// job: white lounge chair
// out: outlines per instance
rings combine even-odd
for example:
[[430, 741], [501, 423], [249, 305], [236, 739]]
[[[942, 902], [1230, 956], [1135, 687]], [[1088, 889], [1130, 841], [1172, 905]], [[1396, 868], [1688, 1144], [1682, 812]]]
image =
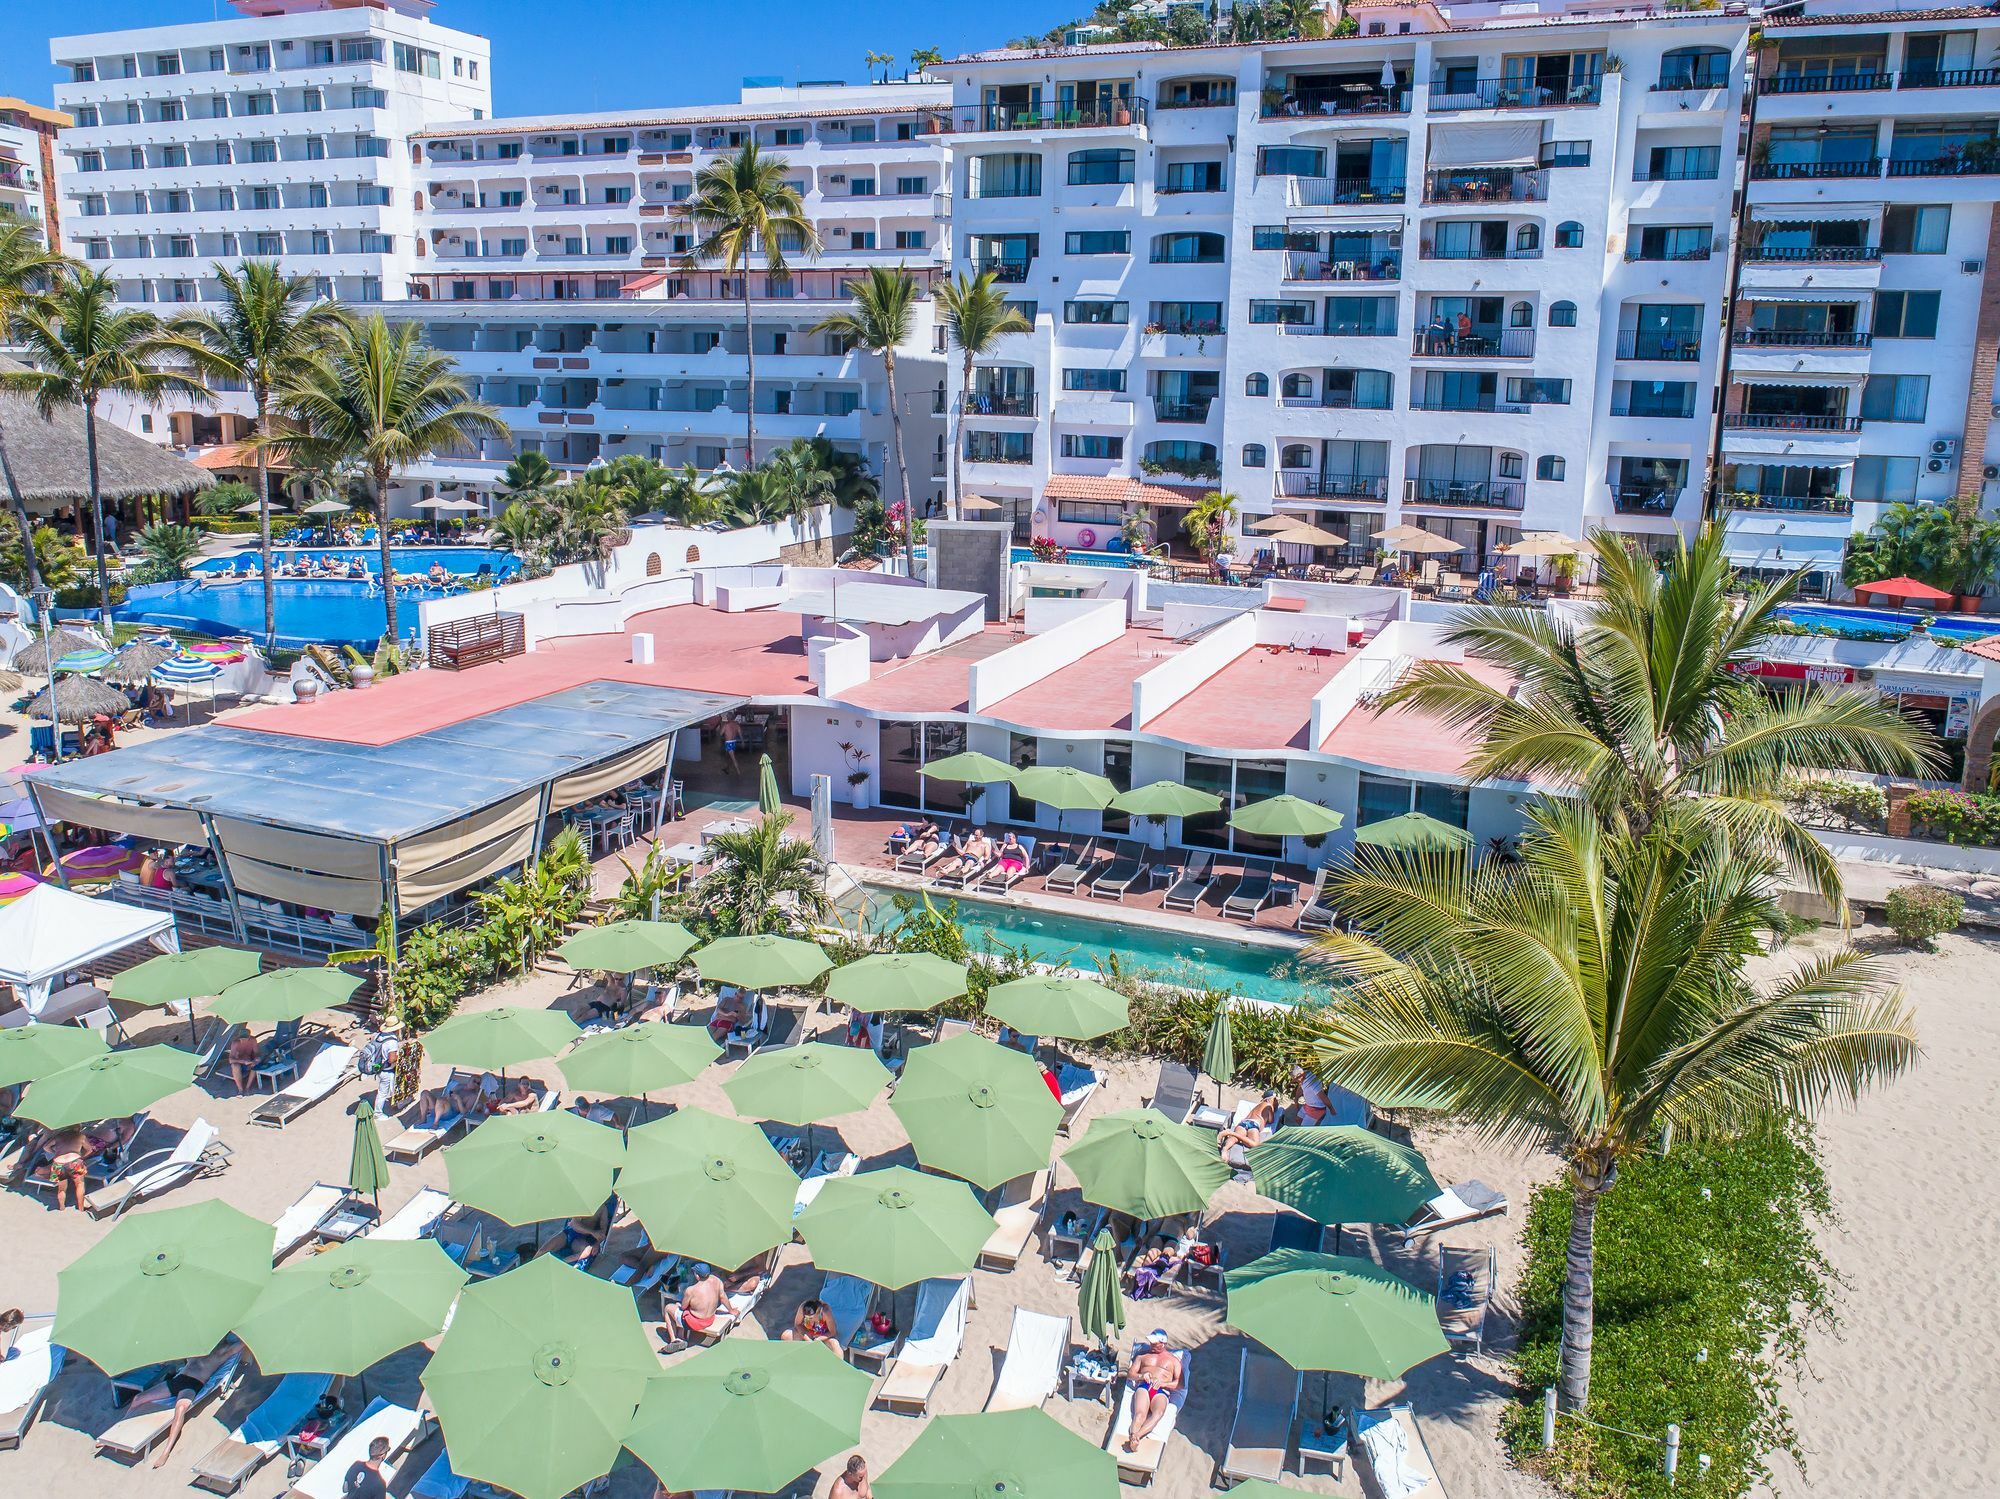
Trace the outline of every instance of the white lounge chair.
[[1046, 1204], [1051, 1172], [1046, 1168], [1003, 1184], [993, 1213], [997, 1226], [977, 1258], [977, 1268], [1008, 1272], [1016, 1268], [1029, 1243]]
[[[432, 1126], [405, 1125], [396, 1136], [384, 1142], [385, 1155], [391, 1160], [412, 1163], [420, 1160], [431, 1151], [445, 1144], [460, 1130], [469, 1127], [472, 1122], [467, 1116], [454, 1112]], [[449, 1089], [462, 1080], [464, 1075], [455, 1070], [448, 1075], [445, 1087]]]
[[963, 1347], [971, 1285], [969, 1277], [924, 1280], [920, 1287], [910, 1328], [888, 1372], [875, 1393], [873, 1404], [883, 1409], [928, 1414], [930, 1398]]
[[1237, 1480], [1260, 1479], [1276, 1485], [1284, 1474], [1293, 1425], [1296, 1420], [1302, 1375], [1274, 1355], [1261, 1349], [1246, 1347], [1241, 1352], [1237, 1402], [1225, 1455], [1216, 1469], [1220, 1479]]
[[350, 1195], [350, 1189], [343, 1185], [314, 1182], [274, 1223], [274, 1263], [281, 1260], [312, 1238], [319, 1227]]
[[89, 1197], [87, 1210], [92, 1219], [121, 1214], [133, 1205], [196, 1176], [214, 1175], [226, 1168], [232, 1152], [220, 1142], [218, 1127], [199, 1117], [173, 1146], [132, 1158], [116, 1180]]
[[[94, 1438], [95, 1455], [108, 1455], [134, 1463], [143, 1457], [169, 1430], [176, 1401], [163, 1385], [155, 1392], [143, 1393], [125, 1417]], [[192, 1396], [190, 1414], [197, 1413], [235, 1383], [241, 1367], [241, 1353], [223, 1361]]]
[[452, 1206], [452, 1200], [447, 1192], [433, 1188], [423, 1188], [391, 1216], [368, 1232], [369, 1238], [391, 1241], [411, 1241], [431, 1236], [439, 1223]]
[[221, 1441], [193, 1465], [192, 1485], [225, 1495], [234, 1494], [296, 1434], [331, 1385], [330, 1376], [313, 1374], [287, 1374]]
[[1058, 1074], [1058, 1085], [1062, 1090], [1060, 1097], [1062, 1110], [1057, 1129], [1058, 1135], [1067, 1138], [1071, 1133], [1074, 1124], [1091, 1098], [1101, 1085], [1102, 1077], [1096, 1070], [1074, 1063], [1066, 1063]]
[[1132, 1392], [1129, 1382], [1122, 1383], [1118, 1408], [1104, 1446], [1115, 1456], [1121, 1481], [1148, 1486], [1157, 1475], [1168, 1441], [1177, 1425], [1178, 1415], [1185, 1403], [1192, 1378], [1191, 1350], [1184, 1348], [1169, 1349], [1180, 1359], [1183, 1378], [1170, 1399], [1168, 1411], [1131, 1453], [1124, 1451], [1124, 1443], [1132, 1424]]
[[757, 1277], [748, 1289], [730, 1292], [722, 1309], [708, 1328], [698, 1330], [688, 1329], [692, 1340], [708, 1346], [718, 1342], [751, 1316], [772, 1283], [776, 1259], [776, 1250], [766, 1252], [757, 1265]]
[[1396, 1404], [1385, 1408], [1356, 1410], [1350, 1418], [1351, 1439], [1347, 1450], [1358, 1457], [1356, 1466], [1363, 1477], [1365, 1491], [1375, 1499], [1444, 1499], [1445, 1491], [1409, 1404]]
[[336, 1091], [353, 1072], [356, 1056], [356, 1047], [329, 1042], [319, 1048], [302, 1074], [282, 1093], [258, 1106], [249, 1116], [252, 1122], [280, 1128]]
[[803, 1178], [795, 1195], [794, 1219], [813, 1201], [829, 1179], [854, 1175], [859, 1168], [860, 1158], [852, 1152], [843, 1152], [837, 1157], [828, 1152], [823, 1152], [815, 1160]]
[[390, 1442], [389, 1455], [380, 1472], [385, 1484], [393, 1490], [398, 1472], [411, 1451], [425, 1436], [431, 1418], [407, 1407], [395, 1405], [378, 1397], [371, 1402], [361, 1417], [288, 1491], [292, 1499], [342, 1499], [346, 1474], [355, 1463], [364, 1460], [374, 1439], [385, 1436]]
[[18, 1448], [42, 1408], [49, 1388], [64, 1365], [68, 1351], [51, 1343], [51, 1326], [41, 1326], [22, 1333], [15, 1343], [12, 1357], [0, 1362], [0, 1451]]
[[1419, 1234], [1432, 1233], [1508, 1212], [1509, 1204], [1505, 1194], [1477, 1180], [1470, 1180], [1446, 1188], [1419, 1208], [1400, 1228], [1406, 1245]]
[[1071, 1319], [1015, 1308], [1009, 1338], [1002, 1366], [984, 1409], [991, 1412], [1041, 1407], [1053, 1394], [1059, 1385], [1070, 1342]]

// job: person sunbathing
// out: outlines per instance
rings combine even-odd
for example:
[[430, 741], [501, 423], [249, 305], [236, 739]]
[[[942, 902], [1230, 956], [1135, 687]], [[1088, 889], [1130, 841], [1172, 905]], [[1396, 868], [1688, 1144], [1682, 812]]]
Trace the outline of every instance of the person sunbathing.
[[261, 1056], [261, 1047], [257, 1038], [246, 1032], [235, 1037], [230, 1043], [225, 1056], [232, 1082], [239, 1093], [248, 1093], [253, 1086], [255, 1069]]
[[708, 1023], [708, 1029], [712, 1037], [719, 1043], [751, 1019], [751, 1009], [745, 992], [732, 986], [725, 986], [719, 990], [715, 1010]]
[[947, 845], [943, 830], [934, 824], [926, 824], [911, 836], [905, 850], [905, 857], [914, 856], [927, 863], [941, 852]]
[[422, 1129], [436, 1129], [455, 1118], [474, 1120], [484, 1116], [485, 1106], [480, 1079], [459, 1074], [441, 1088], [422, 1091], [412, 1126]]
[[1274, 1127], [1278, 1104], [1275, 1093], [1266, 1092], [1242, 1120], [1218, 1131], [1218, 1147], [1225, 1153], [1232, 1147], [1240, 1147], [1247, 1150], [1259, 1144], [1270, 1135]]
[[832, 1314], [823, 1301], [813, 1298], [803, 1302], [795, 1314], [792, 1325], [781, 1333], [781, 1341], [818, 1341], [838, 1355], [842, 1353], [837, 1327]]
[[564, 1228], [564, 1242], [558, 1256], [573, 1265], [582, 1265], [594, 1258], [610, 1234], [618, 1209], [618, 1197], [613, 1193], [591, 1216], [570, 1218]]
[[993, 861], [994, 846], [990, 838], [984, 830], [978, 830], [971, 835], [960, 854], [954, 859], [947, 861], [946, 872], [968, 879], [977, 874]]
[[925, 839], [935, 839], [939, 833], [938, 825], [928, 818], [912, 823], [907, 822], [898, 825], [891, 833], [889, 839], [889, 851], [894, 852], [894, 843], [901, 839], [906, 849]]
[[1164, 1331], [1156, 1329], [1133, 1362], [1128, 1377], [1131, 1394], [1131, 1422], [1122, 1448], [1128, 1454], [1136, 1452], [1139, 1445], [1164, 1419], [1173, 1402], [1173, 1397], [1180, 1389], [1184, 1375], [1181, 1360], [1170, 1348]]
[[1001, 870], [1010, 876], [1024, 872], [1027, 866], [1027, 852], [1010, 829], [1005, 835], [997, 853], [997, 861]]
[[157, 1449], [152, 1465], [156, 1470], [164, 1466], [179, 1438], [197, 1397], [210, 1378], [239, 1351], [240, 1346], [232, 1335], [207, 1356], [168, 1364], [159, 1381], [135, 1397], [135, 1402], [149, 1398], [170, 1397], [173, 1403], [169, 1426]]
[[506, 1115], [532, 1112], [539, 1108], [539, 1097], [529, 1078], [517, 1076], [506, 1083], [498, 1096], [490, 1105], [489, 1112], [494, 1115]]
[[74, 1205], [80, 1211], [88, 1208], [84, 1190], [91, 1164], [112, 1159], [130, 1143], [139, 1128], [136, 1119], [121, 1118], [72, 1129], [48, 1132], [29, 1155], [30, 1163], [37, 1157], [47, 1161], [49, 1178], [55, 1187], [55, 1208], [62, 1209], [67, 1188], [73, 1187]]
[[433, 587], [442, 587], [446, 580], [446, 572], [441, 563], [434, 562], [428, 572], [428, 580]]
[[685, 1343], [689, 1335], [705, 1333], [715, 1325], [725, 1304], [728, 1288], [705, 1262], [693, 1265], [691, 1279], [681, 1290], [676, 1300], [664, 1305], [664, 1320], [669, 1343], [674, 1344]]

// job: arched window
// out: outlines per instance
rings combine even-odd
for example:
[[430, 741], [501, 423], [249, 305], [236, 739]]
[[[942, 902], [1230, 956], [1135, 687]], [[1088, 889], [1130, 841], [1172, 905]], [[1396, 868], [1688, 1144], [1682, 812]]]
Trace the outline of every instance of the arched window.
[[1281, 449], [1280, 458], [1280, 468], [1295, 470], [1310, 469], [1313, 465], [1313, 455], [1311, 447], [1305, 444], [1288, 444]]
[[1538, 225], [1531, 223], [1520, 225], [1515, 237], [1515, 248], [1517, 253], [1532, 254], [1540, 249], [1540, 230]]
[[1530, 304], [1524, 301], [1518, 301], [1511, 305], [1509, 316], [1509, 326], [1515, 328], [1531, 328], [1533, 324], [1533, 310]]
[[1566, 461], [1563, 457], [1554, 455], [1543, 455], [1538, 458], [1536, 473], [1537, 479], [1543, 481], [1562, 481], [1566, 476]]
[[663, 566], [660, 556], [656, 553], [649, 553], [645, 568], [645, 576], [654, 577], [662, 574]]
[[1268, 375], [1261, 373], [1252, 373], [1246, 378], [1245, 393], [1247, 397], [1269, 397], [1270, 385]]
[[1286, 374], [1282, 379], [1281, 393], [1284, 398], [1291, 399], [1295, 398], [1309, 399], [1313, 392], [1312, 376], [1300, 373]]
[[1554, 243], [1557, 248], [1581, 248], [1584, 241], [1584, 229], [1579, 221], [1564, 221], [1558, 225], [1555, 235]]
[[1577, 323], [1577, 305], [1567, 300], [1554, 302], [1549, 309], [1548, 322], [1551, 327], [1575, 327]]
[[1501, 478], [1518, 479], [1523, 476], [1524, 457], [1521, 453], [1513, 451], [1504, 451], [1499, 454], [1498, 463], [1498, 471]]
[[694, 564], [701, 561], [699, 545], [690, 545], [686, 550], [685, 563]]
[[1267, 450], [1263, 444], [1245, 444], [1242, 450], [1242, 465], [1247, 468], [1264, 468], [1267, 464]]

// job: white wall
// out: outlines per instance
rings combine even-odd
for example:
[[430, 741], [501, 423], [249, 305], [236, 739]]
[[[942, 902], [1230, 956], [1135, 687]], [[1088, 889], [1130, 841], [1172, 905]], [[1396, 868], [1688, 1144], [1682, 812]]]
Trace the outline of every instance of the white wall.
[[[1122, 600], [1087, 601], [1087, 607], [1019, 644], [973, 663], [968, 672], [969, 711], [977, 713], [1120, 637], [1124, 629], [1125, 609]], [[1056, 611], [1045, 611], [1037, 617], [1045, 620], [1056, 617]], [[1043, 600], [1030, 603], [1052, 604], [1071, 601]]]
[[868, 790], [871, 805], [875, 800], [879, 782], [879, 729], [876, 720], [833, 705], [830, 709], [816, 706], [796, 706], [791, 710], [790, 789], [793, 797], [809, 798], [812, 774], [821, 772], [830, 776], [835, 800], [852, 801], [852, 793], [846, 778], [851, 766], [840, 744], [847, 741], [868, 756], [861, 766], [872, 774]]
[[1256, 644], [1259, 627], [1255, 613], [1246, 613], [1217, 626], [1212, 632], [1133, 681], [1132, 729], [1137, 730], [1190, 693]]

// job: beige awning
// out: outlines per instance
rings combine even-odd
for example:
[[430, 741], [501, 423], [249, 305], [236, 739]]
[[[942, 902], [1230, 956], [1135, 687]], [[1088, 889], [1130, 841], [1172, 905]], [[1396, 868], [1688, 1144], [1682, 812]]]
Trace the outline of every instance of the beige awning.
[[1751, 203], [1750, 212], [1753, 222], [1866, 222], [1882, 209], [1882, 204], [1822, 203], [1783, 204]]
[[397, 868], [397, 890], [400, 912], [407, 913], [525, 860], [533, 846], [535, 829], [531, 824], [511, 828], [493, 841], [470, 849], [452, 858], [418, 871]]
[[96, 798], [52, 787], [37, 786], [33, 792], [46, 820], [64, 822], [162, 843], [202, 844], [206, 835], [198, 815], [189, 811], [124, 802], [111, 798]]
[[269, 826], [228, 817], [214, 819], [218, 840], [226, 853], [346, 879], [379, 879], [381, 870], [381, 846], [373, 842]]
[[578, 771], [555, 782], [551, 794], [550, 811], [559, 811], [604, 794], [648, 775], [655, 774], [664, 767], [671, 740], [664, 738], [653, 744], [645, 745], [597, 766]]
[[1536, 167], [1539, 163], [1543, 124], [1538, 120], [1438, 125], [1431, 128], [1427, 149], [1430, 169], [1497, 167]]
[[[290, 865], [273, 863], [246, 855], [224, 851], [230, 877], [239, 893], [292, 902], [303, 906], [355, 916], [379, 917], [385, 902], [380, 878], [352, 878], [313, 872]], [[367, 845], [372, 854], [376, 847]]]

